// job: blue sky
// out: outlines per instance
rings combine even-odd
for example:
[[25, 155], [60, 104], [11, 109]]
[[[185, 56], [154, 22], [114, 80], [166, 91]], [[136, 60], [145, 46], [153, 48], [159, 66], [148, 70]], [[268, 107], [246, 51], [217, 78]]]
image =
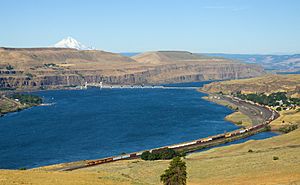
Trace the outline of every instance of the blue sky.
[[71, 36], [88, 46], [93, 46], [99, 49], [115, 52], [138, 52], [154, 50], [187, 50], [193, 52], [253, 53], [300, 53], [300, 1], [296, 0], [97, 0], [13, 0], [0, 0], [0, 46], [13, 47], [37, 47], [53, 45], [64, 37]]

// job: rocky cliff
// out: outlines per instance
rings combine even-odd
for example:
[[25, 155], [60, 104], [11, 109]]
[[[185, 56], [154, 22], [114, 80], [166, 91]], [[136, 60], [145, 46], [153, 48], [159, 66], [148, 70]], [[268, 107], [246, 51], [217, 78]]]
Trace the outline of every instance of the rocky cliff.
[[97, 50], [85, 51], [81, 51], [73, 49], [45, 48], [20, 49], [10, 48], [0, 48], [0, 88], [53, 88], [63, 86], [83, 85], [85, 82], [92, 83], [97, 83], [102, 82], [106, 84], [147, 84], [164, 83], [185, 82], [209, 80], [217, 80], [243, 78], [259, 76], [265, 73], [260, 66], [241, 63], [220, 58], [216, 58], [193, 54], [188, 52], [152, 52], [139, 55], [131, 58], [112, 53]]

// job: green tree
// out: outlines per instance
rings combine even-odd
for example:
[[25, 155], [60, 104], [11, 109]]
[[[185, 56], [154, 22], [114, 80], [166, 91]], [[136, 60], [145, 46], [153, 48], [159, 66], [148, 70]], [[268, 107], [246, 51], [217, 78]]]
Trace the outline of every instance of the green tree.
[[149, 156], [152, 154], [148, 151], [146, 151], [142, 153], [141, 158], [141, 159], [145, 160], [149, 160]]
[[186, 163], [181, 160], [180, 157], [175, 157], [170, 163], [170, 164], [169, 168], [165, 170], [164, 174], [161, 175], [160, 179], [163, 183], [165, 185], [186, 185], [187, 174], [186, 169]]

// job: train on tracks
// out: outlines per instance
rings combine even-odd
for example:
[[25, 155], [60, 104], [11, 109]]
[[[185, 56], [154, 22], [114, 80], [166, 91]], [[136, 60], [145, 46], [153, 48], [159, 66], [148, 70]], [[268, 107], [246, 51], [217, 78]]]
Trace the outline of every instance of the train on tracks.
[[[268, 107], [265, 107], [272, 113], [271, 115], [268, 120], [267, 120], [260, 124], [253, 126], [236, 130], [234, 131], [216, 135], [192, 141], [168, 146], [157, 148], [151, 150], [147, 150], [134, 153], [126, 154], [118, 156], [110, 157], [96, 160], [92, 160], [87, 162], [83, 165], [63, 169], [63, 171], [70, 171], [78, 169], [83, 168], [89, 167], [101, 164], [117, 161], [123, 160], [134, 159], [139, 158], [142, 154], [144, 152], [148, 151], [152, 153], [153, 153], [168, 149], [179, 150], [181, 150], [195, 146], [201, 146], [202, 143], [202, 145], [211, 143], [217, 140], [226, 139], [245, 134], [248, 132], [251, 132], [259, 130], [265, 127], [272, 121], [278, 117], [279, 117], [279, 114], [275, 111]], [[252, 102], [246, 101], [248, 103], [255, 104]], [[263, 107], [262, 106], [258, 104], [255, 105]]]

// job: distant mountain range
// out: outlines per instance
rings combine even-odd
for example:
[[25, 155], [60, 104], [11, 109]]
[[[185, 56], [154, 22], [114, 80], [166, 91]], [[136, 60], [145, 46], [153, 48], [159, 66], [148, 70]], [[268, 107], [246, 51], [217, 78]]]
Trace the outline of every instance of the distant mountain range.
[[212, 53], [214, 54], [210, 53], [209, 54], [205, 54], [207, 55], [215, 57], [221, 57], [230, 59], [239, 60], [246, 63], [259, 64], [263, 66], [265, 70], [274, 70], [278, 72], [294, 72], [296, 73], [300, 71], [300, 54], [288, 55], [262, 55], [242, 54], [232, 54]]
[[70, 48], [80, 50], [92, 50], [96, 49], [92, 47], [88, 47], [84, 45], [78, 41], [71, 37], [66, 37], [68, 38], [63, 39], [54, 45], [54, 47], [59, 48]]

